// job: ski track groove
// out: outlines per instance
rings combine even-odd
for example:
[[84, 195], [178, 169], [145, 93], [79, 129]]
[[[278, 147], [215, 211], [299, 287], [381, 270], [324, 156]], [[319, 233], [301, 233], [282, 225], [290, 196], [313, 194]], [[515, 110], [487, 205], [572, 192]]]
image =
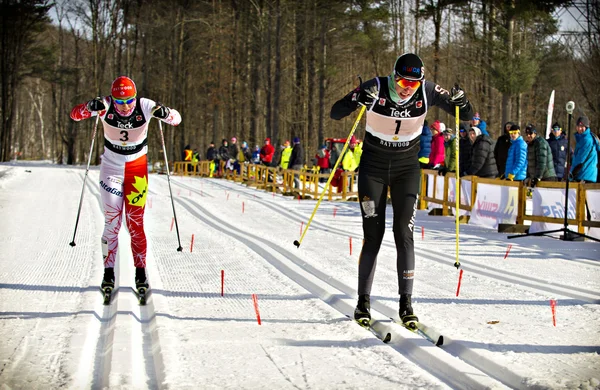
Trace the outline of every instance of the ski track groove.
[[[218, 225], [214, 221], [218, 220], [217, 216], [208, 211], [193, 200], [179, 198], [174, 200], [186, 209], [189, 213], [217, 231], [225, 233], [230, 237], [244, 244], [289, 279], [317, 297], [334, 309], [344, 314], [351, 311], [352, 307], [344, 303], [338, 294], [330, 294], [331, 288], [325, 288], [318, 286], [323, 284], [343, 292], [347, 298], [355, 294], [351, 288], [328, 276], [306, 263], [300, 258], [266, 239], [247, 232], [240, 231], [228, 223], [221, 220]], [[389, 321], [378, 321], [374, 328], [377, 333], [392, 332], [392, 340], [397, 340], [387, 345], [405, 356], [410, 356], [411, 360], [424, 370], [451, 386], [478, 388], [483, 387], [501, 387], [500, 383], [507, 385], [506, 379], [497, 372], [491, 372], [489, 368], [496, 368], [491, 364], [475, 366], [472, 362], [461, 361], [451, 354], [437, 347], [433, 346], [430, 342], [398, 325], [393, 325]], [[384, 305], [373, 301], [372, 308], [389, 317], [396, 314]], [[520, 387], [525, 379], [515, 374], [508, 385], [514, 387]], [[477, 355], [477, 359], [492, 363], [483, 357]], [[281, 257], [293, 265], [285, 264]], [[506, 375], [508, 370], [503, 370], [501, 374]], [[299, 271], [292, 269], [299, 266]], [[489, 370], [484, 372], [480, 367]]]
[[[156, 321], [156, 311], [152, 295], [148, 298], [146, 306], [139, 306], [133, 290], [125, 286], [127, 282], [121, 287], [119, 267], [131, 267], [133, 261], [128, 245], [120, 242], [116, 260], [115, 284], [116, 288], [110, 305], [104, 306], [101, 302], [101, 294], [98, 298], [102, 310], [100, 330], [95, 349], [93, 373], [91, 387], [102, 389], [115, 386], [110, 383], [113, 361], [129, 361], [135, 365], [132, 371], [145, 371], [148, 379], [146, 386], [150, 388], [162, 388], [165, 380], [165, 368]], [[143, 350], [143, 356], [128, 356], [132, 351], [119, 351], [114, 349], [115, 331], [118, 325], [118, 317], [126, 315], [122, 319], [132, 321], [133, 335], [141, 334], [141, 340], [135, 340], [130, 333], [128, 344], [133, 346], [132, 350], [139, 349]], [[86, 185], [102, 210], [100, 193], [98, 188], [90, 179], [92, 175], [88, 175]], [[119, 302], [122, 298], [134, 302], [130, 310], [119, 311]], [[94, 172], [94, 178], [98, 180], [98, 172]], [[124, 250], [127, 254], [121, 259]], [[123, 224], [122, 229], [127, 229]], [[139, 362], [143, 362], [139, 368]], [[138, 324], [140, 328], [137, 332]]]
[[[600, 294], [595, 291], [574, 286], [570, 286], [556, 283], [550, 284], [543, 280], [531, 276], [521, 275], [505, 270], [501, 272], [492, 269], [485, 265], [475, 264], [471, 263], [467, 266], [461, 266], [465, 271], [467, 270], [472, 273], [511, 284], [515, 284], [532, 289], [543, 292], [543, 295], [559, 293], [564, 296], [587, 303], [600, 304]], [[415, 246], [415, 254], [418, 254], [423, 259], [435, 262], [444, 265], [452, 264], [455, 260], [455, 256], [436, 251], [428, 248], [426, 249]], [[339, 235], [345, 238], [351, 236], [359, 240], [363, 238], [352, 233], [339, 229], [329, 227], [318, 221], [313, 220], [311, 226], [335, 235]], [[298, 222], [304, 222], [304, 219], [295, 215], [291, 215], [291, 211], [282, 210], [264, 200], [259, 198], [254, 201], [266, 207], [291, 220]], [[395, 244], [385, 239], [381, 245], [390, 248], [395, 248]], [[194, 192], [194, 188], [178, 182], [176, 184], [184, 186]], [[247, 195], [246, 191], [239, 189], [238, 192], [243, 193]], [[214, 185], [226, 187], [217, 183], [211, 183]], [[576, 291], [582, 294], [578, 294], [570, 291]], [[237, 189], [230, 189], [231, 192]]]

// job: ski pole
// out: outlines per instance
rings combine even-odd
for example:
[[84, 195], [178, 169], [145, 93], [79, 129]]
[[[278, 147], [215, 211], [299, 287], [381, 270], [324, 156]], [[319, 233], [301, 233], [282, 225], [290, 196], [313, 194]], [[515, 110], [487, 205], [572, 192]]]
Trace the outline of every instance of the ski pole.
[[456, 230], [456, 259], [454, 265], [458, 270], [460, 268], [459, 251], [459, 229], [460, 225], [459, 221], [460, 209], [460, 184], [459, 145], [460, 141], [459, 116], [459, 107], [455, 105], [455, 133], [456, 141], [455, 145], [456, 159], [456, 173], [455, 184], [456, 188], [455, 193], [455, 212], [456, 220], [455, 218]]
[[181, 245], [177, 219], [174, 204], [171, 186], [170, 179], [169, 167], [165, 144], [163, 132], [162, 127], [162, 122], [159, 118], [158, 122], [160, 131], [162, 146], [163, 151], [165, 160], [169, 189], [172, 206], [174, 219], [175, 223], [178, 242], [179, 246], [178, 245], [177, 251], [181, 252], [183, 249]]
[[76, 246], [75, 239], [76, 234], [78, 226], [78, 222], [80, 217], [80, 213], [84, 194], [85, 185], [87, 178], [94, 144], [95, 138], [97, 132], [97, 128], [100, 116], [97, 112], [96, 120], [93, 133], [88, 159], [87, 165], [82, 188], [76, 220], [73, 237], [69, 245], [73, 247]]
[[366, 110], [366, 106], [363, 105], [351, 130], [349, 134], [341, 152], [331, 172], [324, 188], [313, 211], [299, 240], [294, 240], [294, 244], [298, 249], [311, 223], [322, 200], [330, 185], [332, 179], [339, 164], [342, 159], [352, 137], [363, 115]]

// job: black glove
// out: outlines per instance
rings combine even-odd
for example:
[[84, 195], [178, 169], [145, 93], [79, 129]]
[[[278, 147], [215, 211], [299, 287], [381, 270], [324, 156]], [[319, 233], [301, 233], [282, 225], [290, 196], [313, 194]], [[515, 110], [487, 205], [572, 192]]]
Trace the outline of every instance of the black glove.
[[97, 97], [87, 102], [87, 109], [90, 111], [101, 111], [106, 110], [106, 106], [102, 97]]
[[583, 167], [583, 164], [577, 164], [573, 169], [572, 174], [573, 178], [577, 178]]
[[170, 112], [170, 110], [168, 107], [164, 106], [159, 102], [157, 102], [155, 107], [152, 110], [152, 115], [156, 118], [161, 119], [165, 119], [169, 116]]
[[533, 188], [535, 188], [537, 184], [540, 180], [539, 178], [532, 178], [530, 181], [530, 186]]
[[456, 85], [451, 89], [451, 97], [449, 100], [450, 103], [461, 108], [465, 107], [468, 103], [464, 90], [462, 90], [458, 84], [454, 84]]
[[445, 166], [438, 168], [438, 175], [444, 176], [446, 175], [448, 171], [447, 167], [443, 167]]
[[372, 105], [373, 101], [378, 98], [379, 91], [376, 85], [370, 87], [363, 90], [360, 86], [357, 90], [356, 100], [359, 104], [363, 105], [368, 106]]

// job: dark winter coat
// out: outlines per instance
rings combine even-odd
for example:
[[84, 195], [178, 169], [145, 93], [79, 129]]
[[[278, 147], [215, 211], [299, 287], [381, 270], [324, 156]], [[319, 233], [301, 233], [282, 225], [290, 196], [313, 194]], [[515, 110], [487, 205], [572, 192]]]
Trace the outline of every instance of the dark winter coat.
[[466, 175], [473, 175], [486, 178], [495, 178], [498, 174], [496, 163], [493, 151], [493, 142], [491, 138], [484, 134], [480, 134], [475, 140], [471, 149], [472, 156], [471, 157], [471, 163], [469, 167], [466, 171]]
[[228, 146], [222, 145], [219, 149], [219, 156], [220, 160], [225, 161], [229, 160], [230, 156], [229, 154], [229, 150]]
[[527, 177], [531, 178], [544, 179], [555, 178], [556, 176], [552, 155], [548, 142], [543, 137], [537, 136], [528, 144], [528, 156]]
[[498, 138], [495, 145], [494, 150], [494, 155], [496, 162], [498, 172], [503, 173], [505, 172], [506, 164], [508, 156], [508, 152], [511, 145], [511, 140], [509, 134], [505, 133]]
[[288, 167], [293, 169], [295, 169], [291, 167], [298, 166], [303, 166], [305, 163], [305, 159], [303, 147], [299, 144], [294, 144], [290, 158], [290, 159]]
[[206, 153], [207, 159], [207, 160], [212, 161], [216, 159], [217, 159], [217, 151], [215, 147], [213, 146], [212, 146], [207, 149], [207, 155]]
[[563, 179], [566, 166], [568, 151], [568, 141], [566, 137], [562, 134], [557, 137], [551, 133], [547, 141], [550, 147], [552, 154], [554, 167], [556, 175], [558, 179]]
[[471, 164], [472, 149], [472, 145], [468, 137], [469, 136], [465, 136], [460, 138], [459, 145], [459, 170], [461, 175], [465, 175], [465, 173]]
[[233, 141], [228, 147], [228, 153], [230, 157], [230, 158], [238, 160], [237, 159], [239, 151], [239, 147], [237, 143], [233, 143]]
[[420, 150], [418, 154], [418, 158], [419, 158], [421, 162], [421, 158], [426, 158], [425, 164], [429, 162], [429, 156], [431, 152], [432, 134], [430, 129], [428, 126], [424, 125], [422, 129], [422, 132], [420, 136]]

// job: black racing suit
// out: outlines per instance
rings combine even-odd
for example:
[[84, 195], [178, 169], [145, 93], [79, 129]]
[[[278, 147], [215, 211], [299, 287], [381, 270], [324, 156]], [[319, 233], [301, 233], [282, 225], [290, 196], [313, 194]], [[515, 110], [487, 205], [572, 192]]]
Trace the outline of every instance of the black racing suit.
[[[420, 182], [420, 170], [418, 158], [419, 142], [423, 123], [429, 106], [438, 106], [451, 115], [455, 115], [455, 106], [449, 102], [450, 94], [434, 83], [424, 80], [410, 99], [402, 104], [396, 104], [390, 97], [387, 77], [378, 77], [365, 82], [362, 86], [363, 90], [378, 84], [379, 92], [378, 97], [367, 109], [367, 124], [358, 179], [358, 190], [363, 222], [364, 242], [359, 261], [358, 284], [358, 295], [370, 294], [378, 255], [385, 231], [385, 213], [388, 188], [390, 189], [392, 207], [394, 212], [393, 229], [397, 253], [397, 265], [399, 294], [412, 294], [415, 263], [413, 232]], [[330, 117], [339, 120], [349, 115], [358, 108], [357, 97], [360, 91], [358, 89], [351, 92], [332, 106]], [[472, 104], [468, 103], [460, 111], [460, 120], [470, 120], [473, 115]]]

